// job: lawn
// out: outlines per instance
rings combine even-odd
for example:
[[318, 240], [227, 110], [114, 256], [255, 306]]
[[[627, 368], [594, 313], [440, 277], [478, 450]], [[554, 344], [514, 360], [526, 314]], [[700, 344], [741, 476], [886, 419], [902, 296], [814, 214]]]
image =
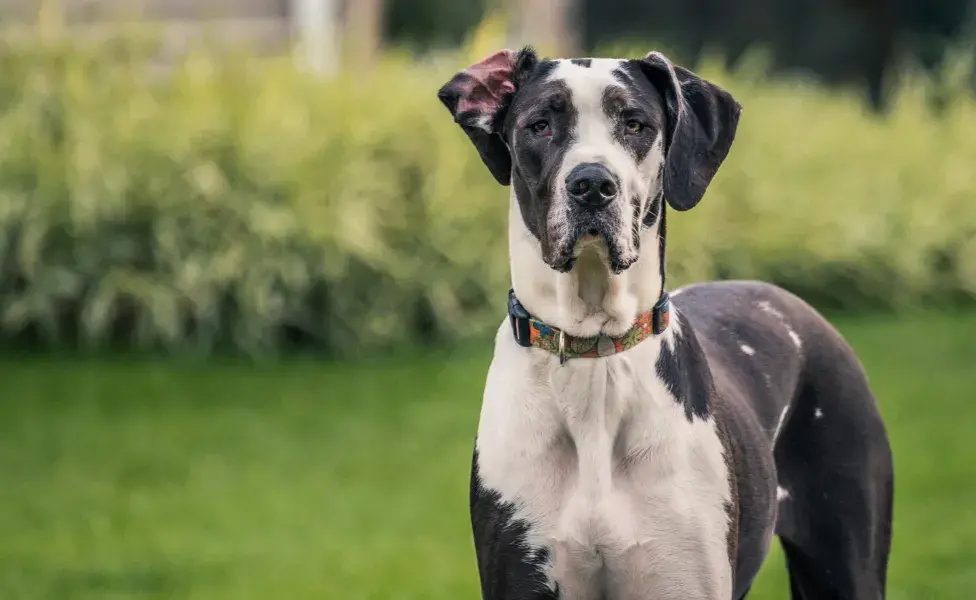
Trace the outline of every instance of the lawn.
[[[467, 516], [467, 477], [489, 347], [455, 352], [341, 365], [305, 359], [256, 366], [238, 362], [190, 363], [56, 358], [5, 359], [0, 362], [0, 599], [172, 598], [204, 600], [433, 599], [478, 598]], [[969, 599], [976, 587], [976, 316], [925, 315], [836, 321], [864, 361], [891, 431], [897, 468], [895, 539], [889, 599]], [[769, 563], [749, 600], [786, 598], [785, 578], [778, 550]]]

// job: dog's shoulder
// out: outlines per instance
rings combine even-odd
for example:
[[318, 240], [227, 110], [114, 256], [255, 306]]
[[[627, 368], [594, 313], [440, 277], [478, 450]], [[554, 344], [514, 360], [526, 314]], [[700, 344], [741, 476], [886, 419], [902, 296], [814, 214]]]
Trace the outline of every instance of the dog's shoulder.
[[806, 368], [806, 354], [811, 343], [819, 343], [810, 331], [813, 312], [802, 300], [778, 286], [758, 281], [734, 280], [689, 285], [672, 294], [675, 309], [684, 329], [693, 331], [713, 380], [715, 396], [710, 403], [712, 410], [721, 410], [720, 405], [727, 406], [725, 418], [735, 421], [743, 413], [752, 413], [760, 428], [745, 435], [761, 447], [771, 443], [780, 428], [790, 400], [794, 396]]

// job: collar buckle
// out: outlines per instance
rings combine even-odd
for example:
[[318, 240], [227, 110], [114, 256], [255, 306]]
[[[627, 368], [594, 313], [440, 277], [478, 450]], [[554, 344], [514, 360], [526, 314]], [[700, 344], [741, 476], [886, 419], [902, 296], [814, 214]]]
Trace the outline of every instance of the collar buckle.
[[558, 354], [560, 365], [564, 366], [568, 360], [566, 353], [566, 335], [564, 330], [560, 330], [558, 336]]
[[531, 347], [530, 326], [530, 316], [515, 296], [514, 289], [510, 289], [508, 297], [508, 306], [509, 318], [512, 328], [515, 340], [521, 347]]
[[662, 291], [662, 296], [653, 308], [652, 315], [652, 332], [656, 335], [660, 335], [668, 328], [670, 320], [670, 297], [667, 291]]

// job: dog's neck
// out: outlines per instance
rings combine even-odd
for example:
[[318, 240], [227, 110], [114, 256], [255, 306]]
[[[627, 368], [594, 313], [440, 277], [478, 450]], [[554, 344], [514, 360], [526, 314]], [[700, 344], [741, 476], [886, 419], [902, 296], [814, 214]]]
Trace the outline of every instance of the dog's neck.
[[525, 226], [514, 191], [511, 195], [509, 221], [509, 241], [512, 281], [516, 296], [528, 312], [537, 318], [574, 336], [591, 337], [601, 333], [612, 336], [624, 335], [641, 313], [651, 310], [660, 298], [664, 283], [663, 254], [663, 202], [660, 216], [653, 225], [641, 228], [640, 258], [621, 274], [613, 274], [600, 246], [585, 248], [569, 273], [556, 272], [542, 260], [539, 242]]

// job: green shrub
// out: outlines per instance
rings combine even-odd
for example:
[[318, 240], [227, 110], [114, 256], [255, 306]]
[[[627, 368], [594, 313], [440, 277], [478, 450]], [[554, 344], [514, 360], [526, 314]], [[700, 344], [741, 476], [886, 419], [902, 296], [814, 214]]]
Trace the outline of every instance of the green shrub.
[[[0, 47], [0, 335], [15, 342], [33, 340], [47, 347], [122, 347], [210, 353], [223, 347], [260, 355], [297, 345], [340, 355], [420, 343], [452, 343], [488, 333], [501, 322], [508, 279], [506, 235], [507, 191], [496, 184], [434, 94], [458, 64], [434, 66], [391, 54], [369, 75], [316, 79], [283, 60], [260, 61], [200, 51], [166, 74], [144, 68], [152, 47], [123, 40], [92, 48], [63, 39], [30, 38]], [[729, 88], [745, 105], [739, 139], [701, 207], [670, 220], [669, 270], [672, 284], [717, 277], [765, 278], [788, 286], [824, 306], [854, 310], [909, 307], [918, 302], [971, 300], [976, 294], [976, 138], [976, 106], [961, 101], [939, 121], [926, 113], [920, 89], [909, 89], [887, 121], [865, 116], [858, 101], [799, 83], [765, 83], [706, 69], [705, 74]]]

